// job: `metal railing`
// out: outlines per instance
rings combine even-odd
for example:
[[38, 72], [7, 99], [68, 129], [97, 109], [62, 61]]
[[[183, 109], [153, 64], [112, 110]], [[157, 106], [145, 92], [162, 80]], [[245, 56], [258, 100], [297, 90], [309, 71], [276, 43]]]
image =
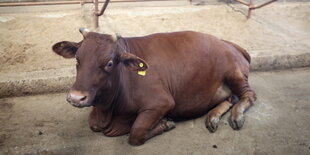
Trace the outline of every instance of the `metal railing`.
[[[87, 3], [93, 3], [95, 6], [94, 17], [95, 15], [95, 27], [98, 28], [99, 26], [99, 16], [103, 15], [107, 7], [110, 2], [110, 0], [106, 0], [101, 2], [98, 1], [100, 0], [81, 0], [79, 1], [60, 1], [40, 2], [21, 2], [15, 3], [17, 2], [11, 3], [0, 3], [0, 7], [19, 6], [25, 6], [44, 5], [53, 5], [72, 4], [79, 4], [83, 5]], [[248, 11], [247, 18], [250, 18], [252, 10], [260, 8], [276, 1], [278, 0], [272, 0], [256, 6], [253, 4], [253, 0], [249, 0], [249, 2], [247, 2], [243, 0], [234, 0], [244, 5], [248, 6]], [[160, 0], [111, 0], [114, 2], [136, 2], [155, 1], [162, 1]], [[99, 3], [104, 3], [100, 11], [99, 10]], [[192, 0], [187, 0], [191, 3], [189, 4], [192, 4]]]
[[250, 0], [250, 2], [246, 2], [242, 0], [234, 0], [236, 1], [247, 6], [248, 6], [248, 11], [247, 18], [250, 18], [251, 14], [251, 12], [252, 10], [260, 8], [276, 1], [278, 0], [274, 0], [268, 1], [264, 3], [257, 6], [254, 6], [253, 1], [254, 0]]

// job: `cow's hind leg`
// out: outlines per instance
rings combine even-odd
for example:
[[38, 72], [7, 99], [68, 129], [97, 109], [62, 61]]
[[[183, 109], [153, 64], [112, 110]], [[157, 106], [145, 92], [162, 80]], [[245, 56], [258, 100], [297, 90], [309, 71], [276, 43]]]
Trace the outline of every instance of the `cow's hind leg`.
[[215, 108], [208, 112], [205, 124], [207, 129], [212, 133], [216, 131], [218, 127], [218, 125], [220, 121], [221, 116], [227, 112], [234, 103], [238, 100], [236, 96], [231, 96], [233, 97], [230, 97], [226, 100], [215, 107]]
[[243, 125], [245, 120], [244, 117], [244, 112], [253, 105], [255, 100], [256, 100], [256, 95], [254, 91], [250, 88], [248, 81], [248, 77], [249, 71], [247, 70], [242, 72], [240, 69], [238, 69], [232, 73], [226, 80], [228, 85], [234, 94], [236, 94], [240, 100], [239, 101], [239, 102], [234, 105], [232, 109], [231, 114], [229, 121], [230, 126], [234, 129], [237, 130], [241, 129]]

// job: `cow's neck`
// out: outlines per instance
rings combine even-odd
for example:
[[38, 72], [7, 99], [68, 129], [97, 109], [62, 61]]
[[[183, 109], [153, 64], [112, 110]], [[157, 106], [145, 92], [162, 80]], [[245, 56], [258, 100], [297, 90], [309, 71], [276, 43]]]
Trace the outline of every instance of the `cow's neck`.
[[[128, 75], [124, 72], [128, 72], [123, 66], [119, 65], [118, 64], [116, 71], [112, 76], [110, 79], [109, 83], [111, 84], [111, 87], [104, 89], [100, 90], [95, 99], [95, 106], [99, 108], [106, 118], [111, 118], [112, 115], [119, 111], [120, 106], [125, 106], [126, 104], [128, 94], [125, 94], [126, 90], [124, 89], [128, 89], [129, 79], [126, 75]], [[123, 52], [128, 50], [128, 44], [125, 39], [121, 38], [116, 45], [115, 50], [121, 51]]]
[[119, 103], [119, 99], [122, 95], [121, 96], [122, 92], [120, 85], [120, 78], [117, 76], [119, 75], [116, 75], [110, 79], [112, 80], [108, 82], [111, 84], [111, 87], [100, 90], [98, 94], [96, 95], [95, 102], [96, 103], [95, 105], [96, 107], [100, 107], [101, 111], [105, 113], [113, 113], [114, 109], [118, 107]]
[[108, 130], [110, 127], [112, 122], [113, 116], [118, 108], [120, 104], [120, 98], [122, 97], [121, 92], [121, 91], [118, 84], [119, 82], [119, 78], [113, 78], [111, 82], [112, 84], [112, 86], [108, 89], [101, 90], [96, 96], [95, 100], [95, 104], [97, 115], [100, 119], [101, 126], [104, 130]]

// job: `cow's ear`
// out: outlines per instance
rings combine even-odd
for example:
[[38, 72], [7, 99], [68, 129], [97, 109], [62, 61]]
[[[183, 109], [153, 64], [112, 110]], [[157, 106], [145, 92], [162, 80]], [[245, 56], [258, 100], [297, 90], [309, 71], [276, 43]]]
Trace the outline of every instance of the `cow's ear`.
[[52, 46], [52, 50], [57, 54], [64, 57], [65, 58], [71, 58], [75, 57], [76, 52], [79, 47], [80, 47], [81, 43], [81, 42], [78, 43], [66, 41], [62, 41], [57, 43]]
[[124, 53], [126, 52], [120, 54], [120, 62], [121, 62], [129, 69], [133, 71], [144, 71], [148, 68], [148, 64], [142, 59], [132, 54], [128, 53]]

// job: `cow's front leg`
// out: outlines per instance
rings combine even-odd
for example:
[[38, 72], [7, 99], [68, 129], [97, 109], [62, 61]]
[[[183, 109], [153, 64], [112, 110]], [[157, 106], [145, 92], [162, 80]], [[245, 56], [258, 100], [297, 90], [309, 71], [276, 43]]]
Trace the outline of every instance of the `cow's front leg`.
[[98, 120], [98, 116], [96, 107], [93, 107], [91, 113], [89, 115], [88, 123], [91, 130], [95, 132], [99, 132], [103, 131], [103, 129], [100, 124], [100, 120]]
[[90, 112], [88, 121], [90, 129], [95, 132], [101, 132], [106, 129], [111, 122], [112, 120], [112, 113], [108, 111], [104, 111], [100, 110], [103, 108], [99, 107], [93, 106], [91, 113]]
[[147, 139], [149, 139], [153, 137], [161, 134], [170, 130], [174, 129], [175, 127], [175, 123], [173, 121], [165, 119], [163, 119], [155, 126], [157, 127], [155, 127], [151, 130], [147, 136]]
[[175, 124], [171, 121], [164, 120], [162, 119], [165, 113], [159, 110], [147, 110], [140, 113], [139, 114], [136, 119], [132, 128], [131, 128], [129, 140], [129, 144], [134, 145], [141, 145], [145, 143], [145, 141], [157, 135], [161, 134], [166, 131], [168, 131], [174, 128]]

